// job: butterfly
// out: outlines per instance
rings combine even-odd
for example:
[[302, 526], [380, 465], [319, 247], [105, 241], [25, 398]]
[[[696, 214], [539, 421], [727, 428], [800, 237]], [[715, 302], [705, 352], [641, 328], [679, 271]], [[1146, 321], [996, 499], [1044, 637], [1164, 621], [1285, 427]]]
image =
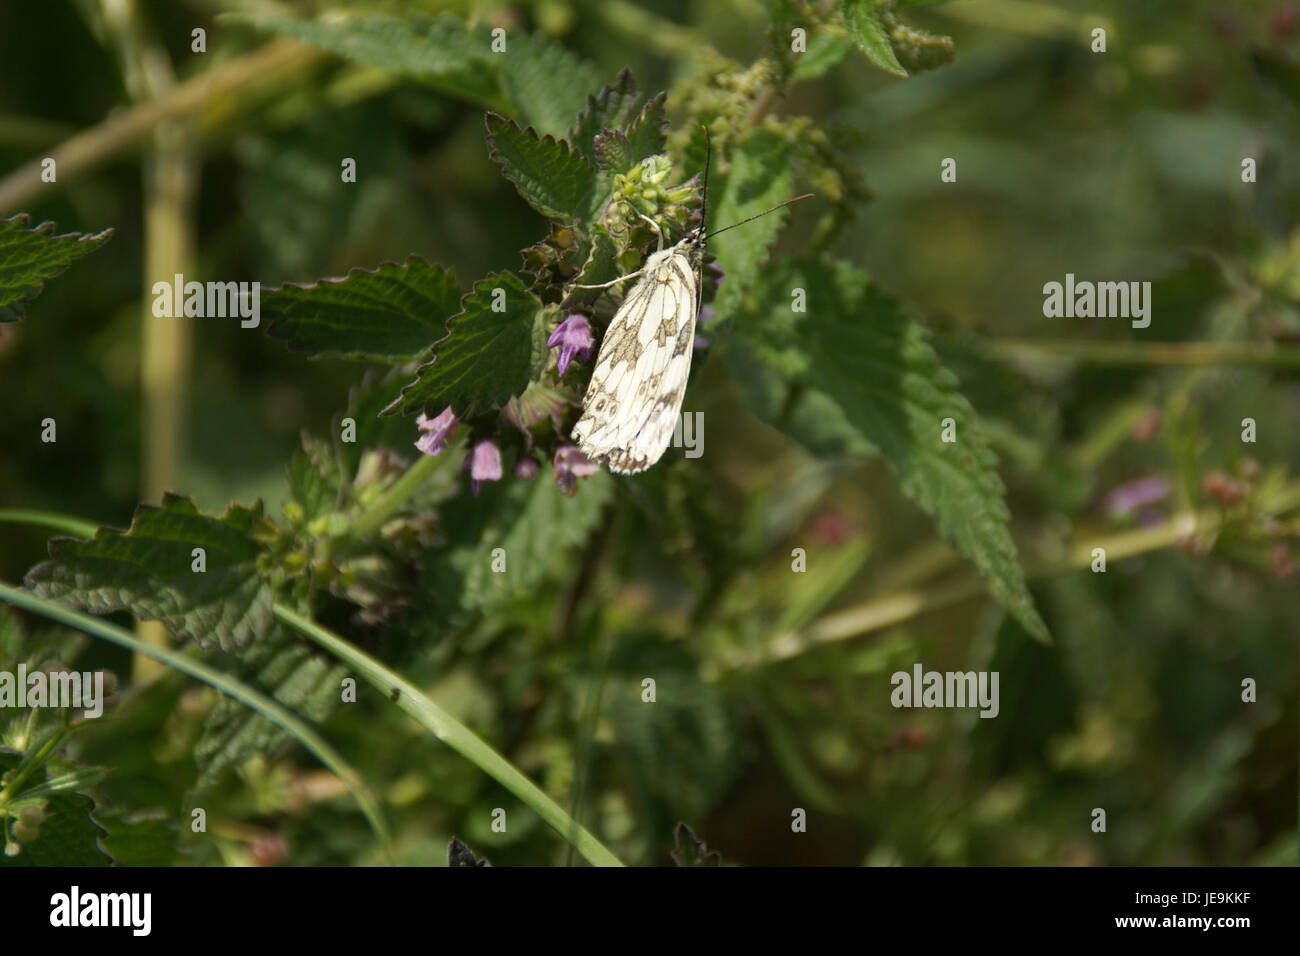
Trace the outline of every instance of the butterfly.
[[663, 232], [655, 221], [636, 211], [654, 230], [658, 238], [657, 250], [648, 256], [641, 269], [599, 285], [578, 285], [573, 288], [600, 289], [638, 277], [606, 329], [583, 401], [583, 411], [571, 434], [581, 451], [591, 460], [603, 462], [615, 473], [632, 474], [646, 470], [660, 459], [672, 439], [680, 414], [692, 358], [696, 320], [700, 310], [701, 272], [707, 238], [751, 221], [813, 194], [793, 198], [725, 228], [705, 233], [709, 154], [707, 150], [700, 222], [679, 241], [665, 250]]

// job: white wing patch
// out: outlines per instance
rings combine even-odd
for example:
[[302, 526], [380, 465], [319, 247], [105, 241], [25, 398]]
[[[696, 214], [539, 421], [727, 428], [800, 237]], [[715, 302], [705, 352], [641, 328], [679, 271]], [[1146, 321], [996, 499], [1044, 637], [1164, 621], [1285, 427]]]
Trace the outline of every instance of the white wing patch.
[[677, 425], [691, 363], [699, 293], [696, 272], [683, 248], [685, 241], [650, 256], [639, 280], [631, 290], [606, 330], [583, 403], [583, 414], [571, 433], [585, 455], [594, 460], [605, 461], [612, 472], [632, 474], [645, 470], [657, 462], [667, 448]]

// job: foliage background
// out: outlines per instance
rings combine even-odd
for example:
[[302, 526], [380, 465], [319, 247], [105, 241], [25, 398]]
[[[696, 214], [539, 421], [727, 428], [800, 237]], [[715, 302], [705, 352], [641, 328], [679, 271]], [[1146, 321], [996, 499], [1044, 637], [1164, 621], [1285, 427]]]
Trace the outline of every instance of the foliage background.
[[[666, 864], [679, 819], [737, 864], [1272, 864], [1297, 862], [1296, 514], [1268, 508], [1300, 467], [1300, 238], [1299, 7], [1293, 2], [1032, 3], [972, 0], [900, 10], [909, 25], [954, 37], [955, 62], [899, 80], [857, 54], [792, 88], [773, 114], [810, 117], [833, 141], [846, 189], [869, 189], [833, 246], [920, 313], [998, 455], [1021, 558], [1054, 643], [1039, 644], [980, 590], [885, 463], [836, 436], [792, 436], [759, 418], [738, 348], [695, 369], [685, 408], [705, 413], [705, 454], [619, 484], [593, 533], [556, 554], [539, 548], [528, 587], [469, 616], [429, 612], [401, 633], [353, 633], [524, 769], [629, 863]], [[204, 278], [304, 282], [418, 254], [468, 280], [517, 263], [546, 227], [488, 159], [480, 102], [453, 89], [322, 56], [264, 87], [208, 101], [186, 138], [200, 186], [185, 222]], [[73, 231], [117, 230], [112, 242], [49, 283], [22, 323], [0, 325], [0, 506], [47, 509], [126, 528], [138, 501], [158, 499], [141, 464], [148, 419], [141, 389], [146, 140], [32, 198], [22, 209]], [[73, 737], [67, 759], [110, 771], [86, 790], [123, 863], [377, 863], [375, 840], [343, 789], [301, 750], [276, 738], [245, 740], [203, 782], [210, 834], [184, 832], [201, 774], [194, 748], [211, 737], [218, 696], [173, 673], [135, 685], [129, 655], [22, 617], [27, 649], [58, 646], [82, 668], [109, 667], [126, 682], [113, 714]], [[177, 407], [185, 439], [170, 486], [213, 514], [260, 497], [274, 516], [287, 500], [286, 467], [303, 431], [328, 435], [360, 376], [355, 362], [307, 359], [233, 322], [199, 320]], [[373, 694], [350, 706], [313, 709], [298, 701], [379, 795], [402, 863], [443, 863], [453, 833], [499, 864], [571, 862], [571, 851], [509, 794]], [[541, 0], [531, 4], [335, 4], [336, 9], [451, 12], [552, 40], [593, 65], [603, 83], [630, 67], [643, 91], [667, 90], [675, 128], [702, 69], [722, 55], [744, 66], [766, 53], [773, 10], [756, 0], [710, 3]], [[138, 97], [138, 65], [92, 4], [55, 1], [0, 9], [0, 169], [14, 169]], [[217, 13], [312, 15], [317, 5], [187, 1], [138, 4], [145, 37], [165, 48], [181, 80], [258, 48], [269, 34]], [[892, 709], [888, 675], [919, 662], [934, 670], [992, 669], [1001, 672], [1002, 715]], [[1153, 325], [1042, 318], [1042, 286], [1065, 276], [1154, 280]], [[47, 531], [0, 524], [0, 580], [15, 582], [46, 556]], [[1137, 521], [1105, 506], [1115, 487], [1151, 474], [1167, 478], [1171, 492]], [[772, 254], [776, 276], [812, 241], [818, 212], [797, 209]], [[1094, 575], [1071, 549], [1098, 543], [1136, 552]], [[1218, 531], [1159, 536], [1186, 510], [1224, 519]], [[339, 156], [357, 158], [359, 183], [338, 183]], [[705, 333], [716, 346], [735, 335], [743, 316]], [[1107, 25], [1110, 51], [1090, 53], [1088, 32]], [[790, 833], [791, 807], [809, 809], [809, 832]], [[808, 549], [809, 574], [791, 575], [789, 552]], [[939, 183], [939, 161], [958, 158], [958, 183]], [[208, 53], [189, 52], [192, 27], [208, 28]], [[659, 682], [653, 710], [638, 697], [645, 674]], [[44, 417], [59, 421], [56, 445], [36, 440]], [[1241, 183], [1241, 157], [1259, 160], [1259, 182]], [[1239, 701], [1245, 676], [1260, 681], [1259, 703]], [[1092, 807], [1108, 809], [1108, 833], [1089, 831]], [[491, 808], [508, 808], [508, 833], [490, 831]], [[1255, 446], [1239, 441], [1243, 417], [1260, 423]], [[502, 507], [500, 486], [475, 507]]]

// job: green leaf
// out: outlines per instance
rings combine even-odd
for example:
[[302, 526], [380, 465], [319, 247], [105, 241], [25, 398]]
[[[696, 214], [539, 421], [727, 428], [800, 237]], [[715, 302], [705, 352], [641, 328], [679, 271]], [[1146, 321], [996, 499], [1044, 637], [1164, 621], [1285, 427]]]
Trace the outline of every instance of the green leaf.
[[302, 507], [305, 519], [309, 521], [333, 510], [339, 506], [345, 482], [331, 444], [305, 432], [301, 437], [302, 447], [295, 452], [289, 467], [289, 486], [291, 498]]
[[[730, 155], [730, 168], [726, 175], [719, 195], [709, 198], [711, 230], [731, 225], [791, 197], [792, 181], [788, 147], [773, 133], [760, 129], [735, 146]], [[764, 271], [770, 248], [782, 226], [787, 211], [779, 210], [738, 228], [723, 233], [711, 241], [711, 249], [726, 275], [713, 304], [719, 319], [729, 318], [738, 308], [745, 293]]]
[[854, 41], [846, 36], [819, 30], [810, 37], [807, 50], [796, 58], [793, 77], [798, 80], [807, 80], [821, 77], [840, 64], [854, 47]]
[[85, 789], [102, 780], [106, 772], [104, 767], [87, 767], [65, 773], [23, 790], [21, 795], [23, 799], [43, 798], [58, 793]]
[[598, 94], [588, 96], [585, 108], [569, 132], [567, 140], [591, 165], [595, 165], [597, 159], [594, 140], [597, 134], [610, 129], [623, 130], [636, 119], [638, 104], [642, 101], [633, 76], [629, 69], [623, 69], [613, 84], [604, 87]]
[[[523, 279], [512, 273], [506, 272], [486, 276], [462, 299], [461, 312], [448, 322], [448, 334], [433, 346], [434, 359], [419, 368], [416, 380], [403, 388], [400, 396], [382, 412], [408, 414], [424, 407], [435, 413], [450, 405], [459, 416], [471, 409], [499, 403], [521, 393], [541, 369], [548, 356], [541, 302], [529, 292]], [[501, 304], [503, 311], [493, 311], [493, 303]]]
[[[558, 557], [586, 540], [596, 526], [613, 491], [613, 479], [604, 470], [581, 481], [576, 495], [567, 498], [544, 473], [530, 482], [516, 482], [508, 491], [509, 502], [495, 509], [473, 546], [458, 548], [449, 559], [459, 576], [461, 606], [483, 609], [497, 607], [509, 600], [529, 593], [555, 571]], [[504, 548], [508, 573], [493, 573], [493, 549]]]
[[405, 264], [385, 263], [375, 270], [352, 269], [345, 278], [324, 280], [308, 285], [289, 284], [261, 293], [261, 314], [270, 320], [268, 334], [287, 342], [292, 349], [310, 352], [313, 356], [332, 355], [390, 361], [417, 355], [442, 333], [448, 318], [458, 311], [460, 289], [451, 270], [432, 265], [413, 255]]
[[[314, 110], [288, 127], [257, 128], [241, 134], [232, 142], [239, 169], [238, 189], [241, 207], [258, 211], [248, 219], [252, 262], [264, 290], [283, 281], [321, 275], [330, 270], [333, 255], [340, 247], [351, 248], [365, 234], [375, 201], [383, 202], [395, 189], [407, 152], [403, 129], [373, 98], [343, 107]], [[355, 160], [361, 173], [359, 183], [342, 185], [340, 162], [344, 156]]]
[[[271, 623], [272, 590], [257, 573], [258, 545], [248, 534], [263, 512], [260, 503], [250, 510], [233, 504], [220, 519], [203, 515], [189, 499], [168, 494], [160, 507], [140, 505], [130, 528], [124, 532], [103, 528], [90, 541], [60, 536], [49, 541], [51, 559], [30, 570], [25, 584], [40, 597], [64, 602], [98, 615], [126, 609], [139, 619], [161, 619], [173, 634], [205, 645], [215, 642], [226, 650], [264, 635]], [[206, 571], [192, 570], [194, 548], [205, 549]]]
[[646, 158], [664, 152], [666, 142], [665, 131], [666, 122], [665, 111], [666, 93], [660, 93], [650, 100], [632, 123], [625, 129], [611, 129], [597, 135], [595, 139], [595, 150], [599, 169], [606, 173], [629, 173]]
[[790, 436], [815, 454], [824, 458], [847, 458], [866, 459], [878, 456], [879, 452], [849, 421], [842, 408], [825, 393], [801, 383], [792, 386], [790, 376], [774, 364], [764, 362], [753, 342], [743, 336], [735, 336], [727, 339], [719, 355], [743, 390], [746, 406], [756, 417]]
[[[9, 857], [0, 852], [0, 867], [38, 867], [107, 866], [112, 862], [97, 842], [105, 832], [91, 816], [95, 803], [87, 796], [65, 789], [45, 793], [42, 798], [44, 818], [40, 822], [37, 838], [22, 845], [22, 850], [17, 856]], [[21, 761], [20, 754], [0, 751], [0, 776], [18, 767]], [[44, 782], [44, 770], [38, 772], [39, 785]], [[22, 801], [26, 795], [25, 791], [18, 793], [18, 802]]]
[[268, 13], [238, 13], [226, 15], [229, 21], [248, 24], [258, 29], [294, 38], [351, 61], [391, 72], [429, 85], [441, 91], [486, 107], [503, 108], [504, 100], [498, 72], [502, 56], [491, 53], [491, 33], [485, 28], [469, 29], [461, 19], [444, 12], [435, 17], [417, 13], [401, 18], [379, 13], [348, 15], [335, 10], [328, 21], [306, 21]]
[[550, 136], [540, 138], [533, 128], [524, 130], [512, 121], [493, 113], [488, 113], [486, 117], [490, 155], [502, 168], [505, 175], [516, 187], [521, 196], [538, 212], [551, 219], [568, 222], [586, 216], [595, 172], [580, 153]]
[[40, 294], [46, 281], [60, 274], [74, 262], [100, 247], [111, 237], [113, 230], [107, 229], [95, 234], [70, 233], [61, 235], [54, 235], [55, 223], [47, 222], [29, 228], [29, 217], [24, 213], [0, 221], [0, 322], [14, 321], [23, 318], [25, 303]]
[[601, 86], [600, 75], [590, 63], [580, 59], [560, 45], [540, 36], [521, 34], [507, 38], [507, 51], [499, 56], [502, 83], [524, 124], [534, 126], [541, 134], [562, 137], [571, 127], [586, 103], [589, 92]]
[[[958, 392], [956, 378], [941, 365], [921, 326], [911, 319], [897, 299], [876, 287], [861, 269], [846, 263], [805, 258], [792, 264], [768, 285], [769, 308], [760, 319], [737, 324], [743, 335], [759, 344], [754, 355], [789, 378], [818, 389], [837, 403], [848, 421], [879, 449], [897, 473], [905, 491], [935, 518], [942, 534], [975, 564], [996, 596], [1037, 640], [1050, 641], [1047, 629], [1033, 605], [1008, 527], [1010, 519], [996, 462], [968, 401]], [[804, 288], [809, 298], [809, 313], [792, 313], [787, 300], [792, 288]], [[942, 442], [943, 419], [955, 422], [956, 443]]]
[[173, 866], [180, 862], [178, 823], [160, 808], [142, 810], [96, 810], [96, 821], [106, 828], [107, 834], [100, 842], [115, 864], [122, 866]]
[[[617, 742], [616, 753], [630, 788], [651, 819], [666, 817], [665, 826], [678, 814], [702, 818], [731, 785], [742, 763], [736, 724], [729, 703], [718, 687], [699, 680], [697, 663], [678, 647], [666, 647], [648, 637], [634, 637], [619, 643], [611, 657], [608, 686], [603, 695], [609, 701], [608, 714]], [[641, 698], [641, 680], [651, 674], [656, 682], [656, 703], [649, 707]]]
[[906, 78], [908, 75], [896, 56], [880, 12], [878, 0], [848, 0], [844, 10], [844, 20], [851, 37], [861, 51], [878, 67], [896, 76]]
[[[236, 673], [240, 680], [270, 695], [301, 717], [318, 722], [327, 718], [341, 700], [341, 681], [350, 673], [346, 666], [318, 652], [278, 624], [264, 639], [241, 655]], [[202, 794], [217, 783], [228, 769], [237, 768], [254, 755], [266, 755], [292, 738], [285, 730], [241, 703], [223, 696], [215, 704], [205, 720], [203, 731], [193, 750], [200, 774], [191, 796]]]
[[453, 837], [448, 846], [448, 867], [491, 867], [492, 865], [486, 857], [476, 857], [472, 850], [463, 842], [457, 838]]
[[718, 867], [723, 865], [720, 852], [710, 850], [705, 842], [696, 835], [692, 828], [683, 822], [678, 822], [674, 832], [675, 847], [671, 854], [675, 864], [680, 867]]

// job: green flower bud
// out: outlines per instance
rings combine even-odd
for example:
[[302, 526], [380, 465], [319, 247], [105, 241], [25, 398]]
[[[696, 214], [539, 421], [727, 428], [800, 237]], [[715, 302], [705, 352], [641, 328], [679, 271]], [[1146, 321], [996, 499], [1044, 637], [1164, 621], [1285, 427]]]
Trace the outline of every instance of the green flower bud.
[[298, 527], [305, 519], [306, 515], [302, 505], [295, 501], [289, 501], [284, 504], [283, 508], [286, 519], [292, 527]]

